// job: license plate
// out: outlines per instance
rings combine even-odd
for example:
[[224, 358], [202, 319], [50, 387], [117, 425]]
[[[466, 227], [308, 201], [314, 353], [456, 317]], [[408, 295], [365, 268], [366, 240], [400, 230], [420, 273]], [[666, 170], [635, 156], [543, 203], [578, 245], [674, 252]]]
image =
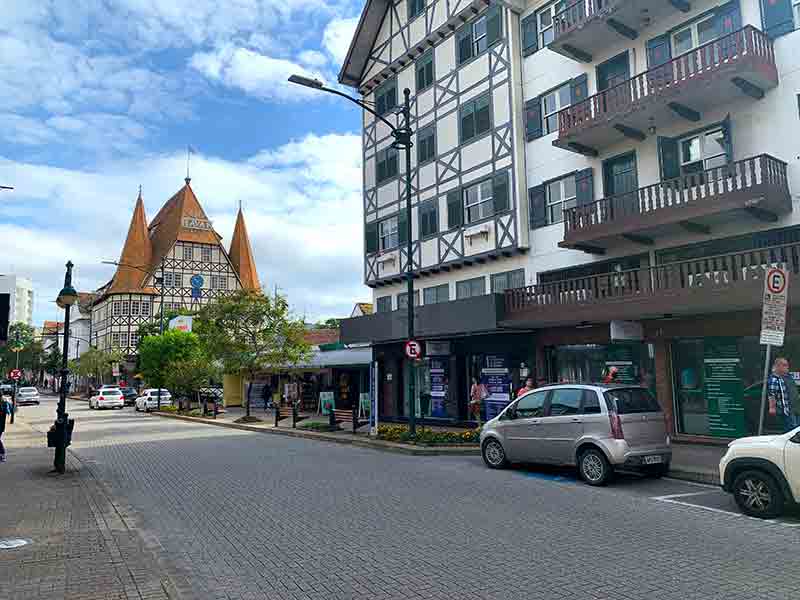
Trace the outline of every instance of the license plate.
[[663, 462], [663, 459], [661, 455], [653, 455], [649, 456], [645, 456], [643, 461], [645, 465], [659, 464]]

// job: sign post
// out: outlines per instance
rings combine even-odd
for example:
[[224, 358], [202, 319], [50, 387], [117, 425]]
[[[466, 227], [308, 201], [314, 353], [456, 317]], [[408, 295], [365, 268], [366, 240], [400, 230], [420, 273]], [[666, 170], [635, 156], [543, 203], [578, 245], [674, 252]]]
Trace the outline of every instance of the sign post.
[[788, 273], [785, 269], [778, 267], [773, 267], [768, 269], [765, 279], [762, 312], [762, 321], [760, 343], [766, 345], [766, 354], [762, 384], [758, 435], [762, 435], [763, 429], [767, 395], [767, 382], [769, 375], [771, 352], [771, 346], [782, 346], [784, 342], [788, 288]]

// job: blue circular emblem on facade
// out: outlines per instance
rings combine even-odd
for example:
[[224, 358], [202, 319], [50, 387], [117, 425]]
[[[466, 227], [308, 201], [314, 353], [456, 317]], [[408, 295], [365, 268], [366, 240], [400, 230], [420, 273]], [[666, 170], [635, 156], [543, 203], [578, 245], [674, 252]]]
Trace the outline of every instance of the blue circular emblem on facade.
[[198, 274], [196, 274], [191, 277], [190, 282], [191, 286], [194, 288], [200, 288], [203, 286], [204, 280], [202, 276]]

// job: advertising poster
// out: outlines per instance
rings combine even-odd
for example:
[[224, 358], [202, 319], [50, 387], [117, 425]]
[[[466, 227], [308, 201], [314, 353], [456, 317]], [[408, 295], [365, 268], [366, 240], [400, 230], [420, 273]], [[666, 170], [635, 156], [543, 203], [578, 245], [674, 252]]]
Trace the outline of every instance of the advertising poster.
[[741, 361], [736, 340], [721, 338], [707, 338], [704, 344], [704, 392], [708, 407], [709, 432], [712, 436], [733, 438], [747, 435], [743, 396], [743, 386], [741, 372]]
[[430, 393], [431, 399], [430, 416], [436, 418], [443, 418], [447, 417], [446, 402], [448, 390], [447, 367], [448, 358], [429, 358], [430, 372]]
[[485, 362], [486, 366], [481, 371], [481, 376], [480, 381], [487, 389], [489, 396], [484, 400], [483, 405], [484, 419], [489, 420], [497, 416], [511, 401], [511, 379], [509, 370], [504, 357], [493, 355], [488, 355]]
[[622, 384], [637, 384], [639, 383], [633, 358], [633, 349], [629, 346], [612, 344], [606, 349], [605, 372], [608, 373], [612, 366], [617, 368], [617, 374], [614, 382]]
[[319, 396], [320, 400], [321, 413], [326, 416], [329, 415], [330, 410], [335, 410], [335, 405], [334, 392], [320, 392]]

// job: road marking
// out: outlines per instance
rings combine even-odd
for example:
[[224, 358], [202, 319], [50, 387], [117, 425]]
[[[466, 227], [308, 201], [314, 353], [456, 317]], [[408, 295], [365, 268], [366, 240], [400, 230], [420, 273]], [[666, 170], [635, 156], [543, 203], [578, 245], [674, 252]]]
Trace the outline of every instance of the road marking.
[[663, 480], [696, 487], [699, 487], [712, 490], [721, 490], [721, 486], [717, 485], [702, 483], [691, 481], [670, 477], [664, 477]]
[[675, 498], [694, 496], [699, 495], [703, 495], [711, 492], [702, 491], [704, 492], [694, 492], [673, 494], [660, 496], [651, 497], [651, 499], [660, 501], [664, 501], [671, 500]]
[[700, 509], [720, 514], [723, 514], [734, 517], [747, 519], [752, 521], [791, 528], [796, 528], [800, 527], [800, 523], [789, 523], [773, 519], [763, 519], [749, 516], [742, 513], [723, 509], [696, 504], [676, 499], [707, 494], [710, 492], [691, 492], [693, 493], [675, 494], [652, 497], [650, 499], [666, 503]]

